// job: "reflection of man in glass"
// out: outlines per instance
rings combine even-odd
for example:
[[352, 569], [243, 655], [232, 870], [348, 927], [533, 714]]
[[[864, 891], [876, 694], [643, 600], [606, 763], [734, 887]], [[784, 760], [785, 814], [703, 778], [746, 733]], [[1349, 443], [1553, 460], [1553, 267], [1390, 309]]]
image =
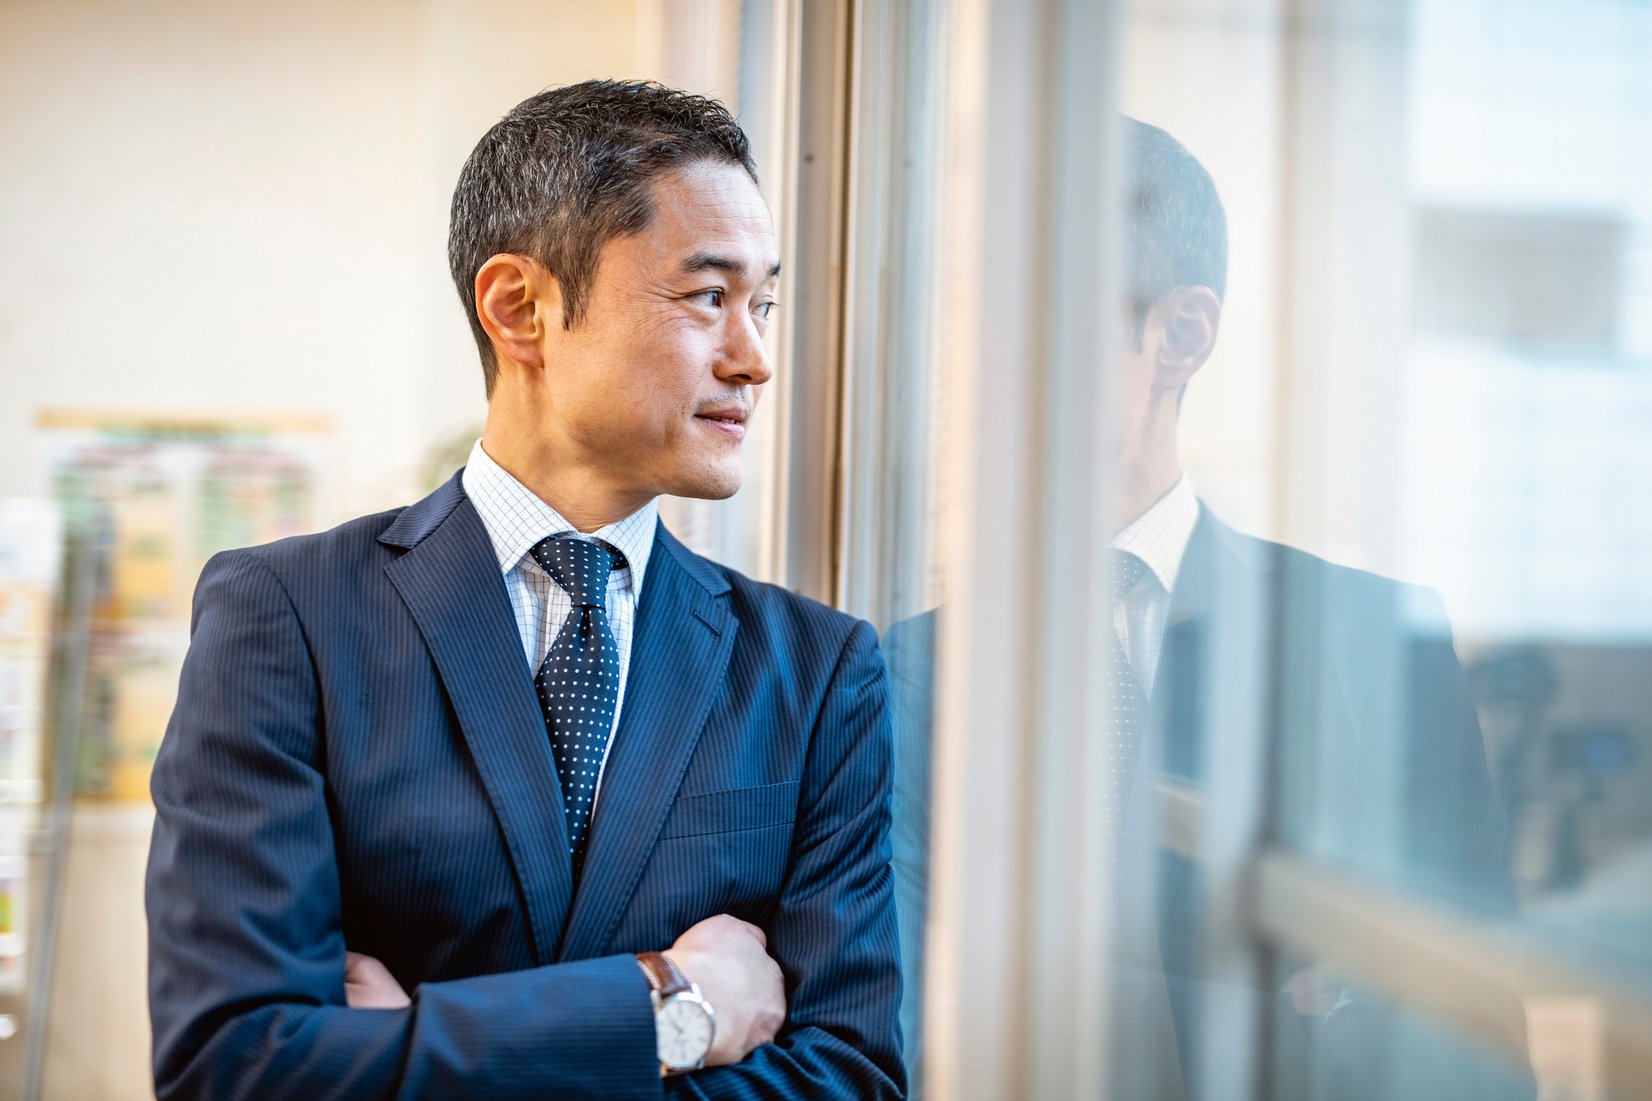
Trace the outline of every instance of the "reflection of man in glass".
[[[1133, 1096], [1215, 1096], [1209, 1039], [1229, 1022], [1236, 995], [1232, 970], [1217, 972], [1209, 951], [1211, 929], [1236, 920], [1216, 905], [1197, 840], [1172, 839], [1164, 828], [1166, 795], [1205, 811], [1236, 784], [1260, 784], [1282, 843], [1369, 878], [1482, 914], [1509, 906], [1503, 815], [1489, 777], [1481, 735], [1438, 599], [1433, 594], [1238, 533], [1211, 515], [1180, 468], [1177, 417], [1184, 389], [1214, 352], [1226, 292], [1226, 217], [1209, 173], [1180, 143], [1160, 129], [1126, 119], [1127, 322], [1118, 393], [1120, 435], [1114, 470], [1124, 524], [1107, 548], [1115, 596], [1107, 614], [1119, 644], [1107, 671], [1123, 720], [1114, 732], [1129, 775], [1116, 799], [1122, 824], [1120, 905], [1136, 917], [1122, 917], [1118, 974], [1125, 1037], [1118, 1062], [1144, 1064], [1123, 1092]], [[1250, 975], [1245, 1002], [1275, 1038], [1279, 1096], [1507, 1098], [1530, 1088], [1494, 1056], [1445, 1038], [1440, 1027], [1385, 1008], [1302, 960], [1281, 960], [1277, 974]], [[922, 912], [929, 694], [930, 623], [915, 621], [893, 627], [885, 644], [895, 684], [897, 743], [896, 865], [904, 921]], [[1254, 776], [1232, 769], [1232, 745], [1246, 722], [1263, 733]], [[1496, 1028], [1518, 1029], [1518, 1005], [1492, 1007]], [[917, 981], [920, 943], [907, 937], [909, 983]]]

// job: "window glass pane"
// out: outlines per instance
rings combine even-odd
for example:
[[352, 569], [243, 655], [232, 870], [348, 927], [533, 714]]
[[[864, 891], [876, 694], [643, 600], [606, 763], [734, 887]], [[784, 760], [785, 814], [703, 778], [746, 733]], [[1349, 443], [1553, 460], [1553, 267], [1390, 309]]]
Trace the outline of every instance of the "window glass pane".
[[[1642, 4], [1466, 0], [1140, 3], [1127, 6], [1121, 79], [1127, 125], [1124, 265], [1133, 290], [1118, 311], [1145, 331], [1145, 347], [1124, 357], [1121, 411], [1153, 437], [1151, 386], [1172, 381], [1178, 353], [1198, 361], [1168, 438], [1170, 462], [1142, 465], [1127, 449], [1118, 470], [1130, 520], [1166, 503], [1174, 475], [1185, 475], [1199, 509], [1174, 575], [1152, 592], [1168, 601], [1161, 634], [1137, 588], [1117, 617], [1148, 710], [1120, 903], [1164, 1014], [1131, 1024], [1164, 1064], [1152, 1088], [1227, 1097], [1237, 1075], [1257, 1097], [1641, 1096], [1651, 1039], [1632, 1032], [1652, 987], [1652, 710], [1645, 686], [1652, 667], [1652, 448], [1652, 340], [1647, 325], [1652, 226], [1652, 11]], [[1432, 972], [1416, 967], [1439, 933], [1462, 951]], [[1383, 922], [1362, 921], [1354, 902], [1380, 908]]]
[[[1454, 211], [1453, 223], [1433, 222], [1444, 248], [1479, 255], [1479, 271], [1463, 271], [1459, 324], [1418, 331], [1405, 380], [1404, 569], [1437, 585], [1453, 614], [1493, 778], [1506, 808], [1508, 877], [1522, 923], [1546, 948], [1613, 977], [1644, 997], [1652, 987], [1652, 718], [1645, 687], [1652, 664], [1652, 562], [1646, 517], [1652, 514], [1652, 335], [1645, 322], [1652, 299], [1651, 78], [1644, 63], [1652, 44], [1652, 10], [1641, 4], [1450, 4], [1434, 0], [1416, 5], [1410, 86], [1409, 174], [1413, 200], [1423, 212]], [[1569, 991], [1528, 993], [1533, 1053], [1546, 1056], [1560, 1031], [1576, 1026], [1553, 1011]], [[1607, 1091], [1622, 1084], [1607, 1068]], [[1561, 1060], [1555, 1073], [1580, 1073]]]
[[852, 83], [852, 220], [848, 230], [845, 299], [848, 322], [844, 365], [842, 598], [846, 608], [879, 626], [888, 673], [894, 750], [892, 855], [904, 975], [902, 1023], [907, 1069], [915, 1096], [924, 1087], [923, 992], [925, 969], [924, 934], [929, 901], [931, 755], [936, 645], [942, 600], [936, 517], [939, 496], [937, 452], [946, 404], [940, 373], [934, 293], [937, 251], [944, 28], [950, 4], [923, 1], [861, 4], [854, 30], [858, 59]]

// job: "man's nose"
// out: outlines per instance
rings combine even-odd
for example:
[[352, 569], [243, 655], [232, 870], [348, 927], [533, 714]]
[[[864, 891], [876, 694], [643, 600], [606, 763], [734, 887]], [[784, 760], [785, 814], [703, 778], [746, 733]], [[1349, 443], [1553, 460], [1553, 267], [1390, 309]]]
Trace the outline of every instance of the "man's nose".
[[731, 317], [723, 355], [719, 361], [717, 373], [720, 378], [752, 385], [761, 385], [772, 377], [773, 371], [768, 349], [755, 317], [747, 315]]

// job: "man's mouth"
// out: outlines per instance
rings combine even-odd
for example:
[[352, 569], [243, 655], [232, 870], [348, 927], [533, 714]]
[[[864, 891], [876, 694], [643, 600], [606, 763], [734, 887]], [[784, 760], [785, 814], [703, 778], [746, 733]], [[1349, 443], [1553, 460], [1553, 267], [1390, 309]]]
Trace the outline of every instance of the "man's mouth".
[[696, 419], [703, 421], [716, 430], [735, 439], [743, 439], [749, 412], [746, 408], [738, 406], [728, 406], [705, 411], [696, 415]]

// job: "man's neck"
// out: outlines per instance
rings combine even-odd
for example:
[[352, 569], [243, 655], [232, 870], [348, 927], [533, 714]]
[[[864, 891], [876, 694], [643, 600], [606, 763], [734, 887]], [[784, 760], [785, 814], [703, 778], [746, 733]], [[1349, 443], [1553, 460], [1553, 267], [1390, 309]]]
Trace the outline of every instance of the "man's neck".
[[481, 442], [486, 455], [581, 533], [589, 534], [631, 515], [648, 504], [652, 498], [645, 495], [618, 492], [607, 486], [592, 472], [560, 459], [541, 446], [514, 444], [510, 437], [486, 432]]
[[1174, 488], [1183, 475], [1175, 452], [1171, 451], [1154, 462], [1132, 462], [1127, 458], [1119, 469], [1116, 535], [1145, 514]]

